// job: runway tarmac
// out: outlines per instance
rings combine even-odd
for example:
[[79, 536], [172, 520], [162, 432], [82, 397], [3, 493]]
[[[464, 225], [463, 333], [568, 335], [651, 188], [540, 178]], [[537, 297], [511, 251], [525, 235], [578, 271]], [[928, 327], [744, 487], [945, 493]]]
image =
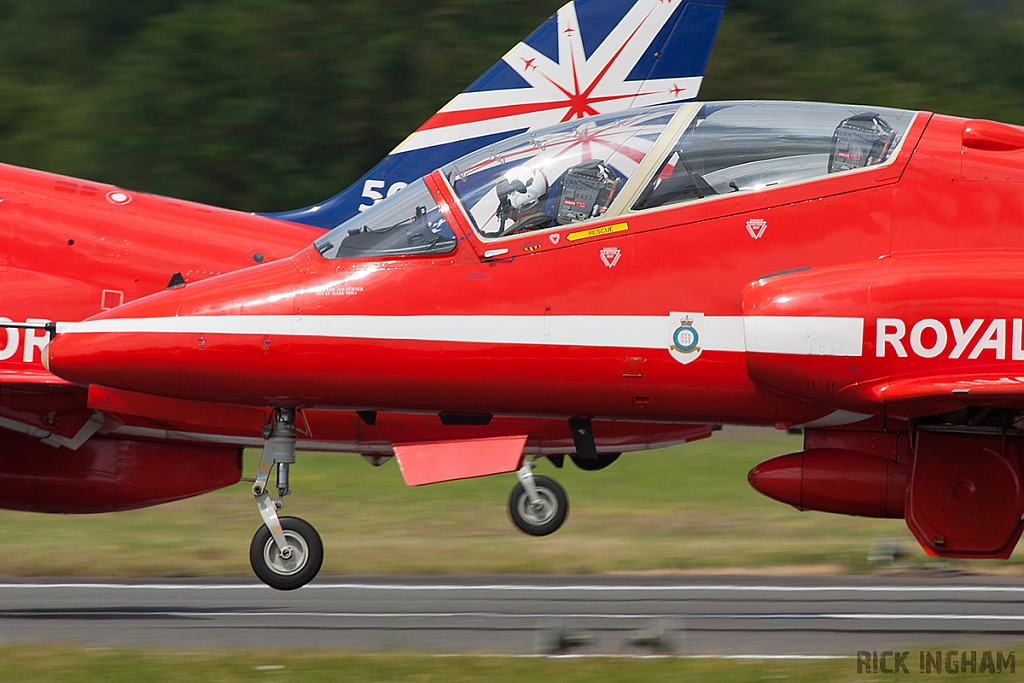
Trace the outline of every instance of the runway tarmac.
[[1003, 649], [1024, 644], [1024, 580], [960, 576], [768, 577], [682, 576], [667, 577], [595, 576], [555, 576], [439, 577], [322, 578], [297, 592], [281, 593], [249, 581], [186, 580], [134, 581], [0, 581], [0, 643], [31, 642], [150, 646], [186, 650], [205, 648], [315, 648], [413, 651], [439, 653], [606, 653], [756, 656], [855, 656], [858, 650], [904, 650], [939, 644], [959, 649]]

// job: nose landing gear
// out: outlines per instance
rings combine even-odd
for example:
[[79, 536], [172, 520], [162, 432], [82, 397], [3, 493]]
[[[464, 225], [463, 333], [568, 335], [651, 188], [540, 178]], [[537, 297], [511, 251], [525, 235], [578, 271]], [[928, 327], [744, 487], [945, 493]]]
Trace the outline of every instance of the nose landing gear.
[[[264, 523], [254, 535], [250, 548], [250, 563], [257, 577], [269, 586], [279, 590], [294, 590], [306, 584], [318, 574], [323, 560], [323, 545], [318, 533], [310, 524], [297, 517], [279, 517], [278, 512], [283, 506], [283, 498], [290, 493], [289, 482], [289, 467], [295, 460], [295, 410], [291, 408], [276, 408], [270, 432], [266, 440], [256, 478], [252, 488], [257, 506]], [[277, 478], [278, 500], [271, 499], [266, 489], [270, 473], [276, 464], [278, 469]]]
[[323, 549], [321, 540], [315, 529], [302, 519], [295, 517], [280, 517], [280, 525], [281, 533], [287, 546], [285, 551], [280, 551], [276, 538], [265, 525], [260, 527], [255, 534], [250, 547], [250, 563], [257, 577], [269, 586], [279, 590], [293, 590], [301, 587], [314, 578], [319, 571], [323, 558]]

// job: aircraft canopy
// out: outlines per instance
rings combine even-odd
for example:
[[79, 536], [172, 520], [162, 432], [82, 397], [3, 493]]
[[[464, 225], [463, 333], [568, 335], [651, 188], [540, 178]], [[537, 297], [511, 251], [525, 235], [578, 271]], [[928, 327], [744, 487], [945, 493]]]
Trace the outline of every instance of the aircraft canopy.
[[[759, 191], [879, 165], [893, 159], [917, 112], [886, 108], [791, 102], [740, 101], [736, 102], [670, 104], [575, 120], [490, 145], [445, 166], [441, 171], [480, 237], [489, 240], [605, 217], [616, 216], [736, 193]], [[328, 258], [447, 253], [458, 243], [422, 179], [343, 224], [317, 241], [319, 251]]]

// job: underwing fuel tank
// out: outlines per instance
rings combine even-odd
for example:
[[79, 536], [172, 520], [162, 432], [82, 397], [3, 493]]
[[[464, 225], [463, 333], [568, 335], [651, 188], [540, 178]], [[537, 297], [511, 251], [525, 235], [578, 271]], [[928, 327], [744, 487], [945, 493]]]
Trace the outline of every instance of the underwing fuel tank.
[[136, 441], [95, 436], [75, 450], [52, 447], [31, 436], [4, 430], [0, 474], [0, 509], [62, 514], [100, 513], [136, 509], [183, 499], [229, 486], [238, 482], [241, 474], [241, 448], [202, 444], [183, 444]]
[[756, 465], [748, 474], [748, 481], [759, 493], [802, 510], [811, 510], [867, 517], [903, 518], [908, 472], [907, 464], [868, 453], [838, 448], [814, 448], [775, 457]]
[[999, 434], [931, 432], [926, 425], [910, 431], [851, 431], [811, 429], [805, 430], [805, 451], [774, 457], [753, 467], [748, 476], [749, 483], [762, 494], [800, 509], [872, 517], [902, 517], [927, 554], [947, 557], [1009, 559], [1024, 529], [1024, 438], [1013, 430]]

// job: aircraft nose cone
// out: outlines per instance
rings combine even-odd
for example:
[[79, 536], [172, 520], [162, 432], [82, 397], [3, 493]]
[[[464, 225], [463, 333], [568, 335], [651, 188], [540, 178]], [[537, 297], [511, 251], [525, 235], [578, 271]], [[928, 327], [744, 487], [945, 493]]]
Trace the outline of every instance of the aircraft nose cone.
[[[146, 359], [148, 347], [154, 346], [146, 335], [124, 331], [130, 326], [115, 317], [102, 317], [79, 323], [59, 334], [43, 350], [43, 365], [51, 372], [69, 381], [83, 386], [93, 384], [129, 389], [136, 388], [146, 372], [154, 369]], [[173, 315], [169, 320], [173, 325]]]
[[803, 453], [793, 453], [772, 458], [757, 465], [748, 472], [748, 481], [755, 490], [773, 499], [793, 506], [802, 509], [802, 487]]
[[300, 274], [287, 259], [224, 275], [141, 298], [63, 329], [49, 345], [48, 358], [51, 372], [78, 385], [94, 385], [184, 399], [264, 403], [263, 383], [270, 368], [279, 369], [291, 340], [298, 295], [292, 285]]

